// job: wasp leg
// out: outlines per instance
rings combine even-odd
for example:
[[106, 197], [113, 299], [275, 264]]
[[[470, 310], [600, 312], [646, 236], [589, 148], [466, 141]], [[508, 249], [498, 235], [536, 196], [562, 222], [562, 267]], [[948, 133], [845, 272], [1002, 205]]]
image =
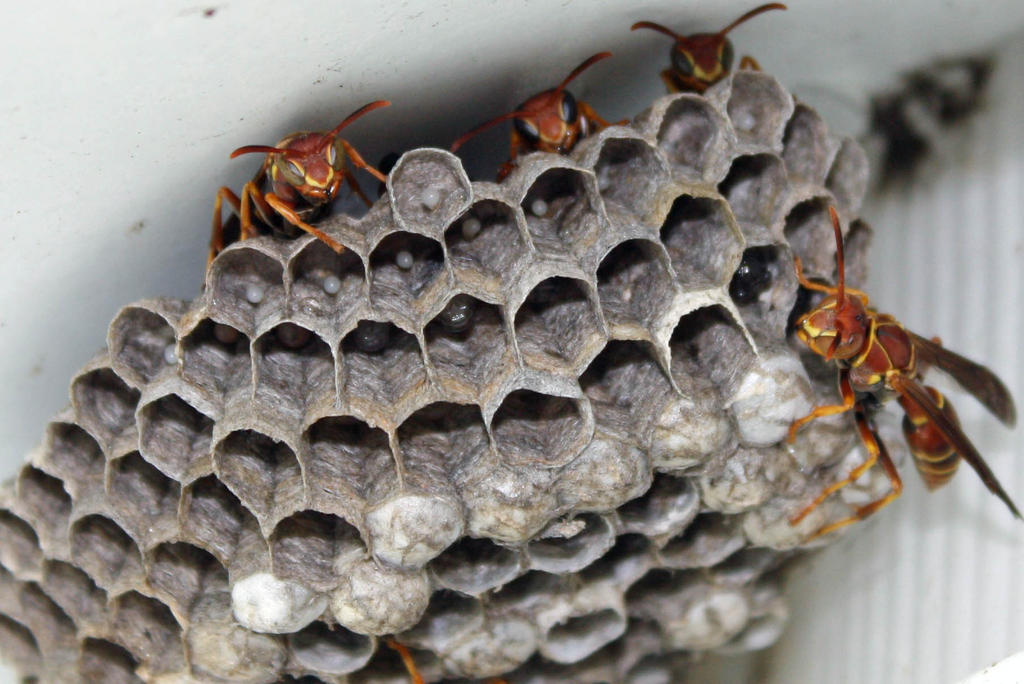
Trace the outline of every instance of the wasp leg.
[[510, 146], [509, 159], [500, 166], [497, 177], [498, 182], [502, 180], [516, 167], [516, 160], [520, 150], [526, 145], [519, 133], [513, 128], [510, 137]]
[[[868, 423], [868, 419], [860, 408], [856, 414], [857, 426], [863, 441], [871, 456], [865, 463], [874, 463], [876, 459], [883, 467], [890, 482], [890, 492], [881, 498], [856, 509], [853, 515], [839, 520], [823, 527], [814, 533], [809, 539], [823, 535], [868, 517], [901, 495], [903, 486], [900, 476], [885, 447]], [[851, 471], [851, 480], [856, 479]]]
[[599, 116], [591, 106], [585, 102], [577, 100], [579, 112], [587, 119], [593, 122], [598, 126], [595, 130], [595, 132], [612, 125], [625, 125], [629, 123], [629, 119], [624, 119], [613, 124]]
[[407, 647], [401, 644], [392, 638], [387, 638], [386, 645], [397, 652], [402, 660], [410, 676], [411, 684], [424, 684], [424, 680], [418, 671], [411, 653]]
[[240, 211], [240, 198], [229, 188], [223, 185], [216, 194], [212, 220], [210, 244], [208, 259], [208, 264], [223, 250], [226, 245], [224, 243], [222, 209], [222, 200], [226, 200], [237, 215]]
[[788, 432], [787, 442], [791, 443], [795, 440], [798, 430], [805, 424], [821, 417], [843, 413], [852, 409], [856, 403], [854, 392], [850, 383], [848, 369], [841, 369], [839, 379], [839, 390], [844, 403], [836, 405], [828, 405], [816, 407], [807, 415], [793, 421]]
[[318, 229], [304, 222], [293, 209], [282, 200], [272, 193], [267, 193], [264, 198], [267, 203], [279, 214], [286, 220], [293, 225], [313, 235], [317, 238], [325, 243], [335, 251], [341, 254], [346, 247]]
[[352, 189], [364, 202], [369, 207], [373, 205], [371, 201], [361, 188], [353, 172], [346, 167], [343, 172], [343, 175], [345, 179], [349, 184]]
[[365, 161], [354, 148], [346, 141], [342, 139], [340, 142], [353, 165], [367, 171], [382, 183], [386, 182], [386, 176]]
[[738, 68], [740, 70], [747, 69], [757, 71], [763, 71], [758, 63], [752, 56], [746, 55], [741, 58]]

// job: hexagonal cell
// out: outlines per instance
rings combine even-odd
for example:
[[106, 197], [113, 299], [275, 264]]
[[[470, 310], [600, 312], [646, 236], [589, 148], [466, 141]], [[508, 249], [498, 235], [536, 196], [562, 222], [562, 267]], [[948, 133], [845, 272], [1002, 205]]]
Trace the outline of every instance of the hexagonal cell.
[[574, 663], [594, 653], [599, 649], [615, 640], [625, 632], [626, 626], [625, 616], [611, 609], [604, 609], [599, 611], [573, 617], [560, 624], [555, 625], [545, 636], [541, 644], [540, 651], [548, 658], [559, 663]]
[[615, 539], [615, 544], [600, 558], [583, 570], [580, 576], [583, 582], [594, 584], [605, 582], [610, 582], [619, 587], [626, 587], [644, 575], [653, 562], [652, 550], [654, 546], [649, 539], [641, 534], [624, 534]]
[[85, 491], [102, 477], [105, 463], [103, 452], [95, 439], [79, 426], [73, 423], [53, 422], [47, 426], [45, 449], [47, 456], [46, 465], [67, 483], [67, 487], [72, 495], [76, 496]]
[[74, 381], [71, 388], [71, 396], [77, 420], [107, 449], [123, 431], [131, 427], [134, 422], [134, 413], [141, 393], [127, 385], [109, 368], [100, 368], [78, 376]]
[[464, 537], [448, 548], [430, 563], [430, 568], [439, 585], [451, 590], [475, 596], [505, 584], [521, 573], [521, 558], [519, 552], [504, 546], [500, 546], [487, 539]]
[[106, 486], [109, 501], [113, 509], [119, 513], [122, 520], [132, 522], [132, 536], [147, 545], [150, 541], [175, 534], [177, 527], [177, 509], [182, 486], [176, 481], [167, 477], [152, 465], [144, 460], [138, 452], [133, 452], [111, 463]]
[[588, 566], [610, 549], [615, 540], [615, 535], [607, 519], [595, 514], [587, 513], [568, 520], [559, 520], [554, 522], [534, 541], [527, 545], [526, 554], [532, 569], [561, 574], [576, 572]]
[[177, 395], [169, 394], [145, 405], [139, 413], [140, 451], [144, 459], [177, 481], [187, 482], [211, 471], [210, 449], [214, 422], [187, 403]]
[[202, 594], [227, 589], [228, 583], [227, 570], [213, 555], [195, 546], [182, 542], [160, 544], [151, 554], [147, 578], [150, 587], [158, 593], [180, 619], [187, 621], [194, 603]]
[[801, 259], [806, 277], [820, 277], [832, 282], [836, 267], [835, 257], [836, 247], [833, 227], [828, 209], [830, 205], [828, 198], [815, 198], [801, 202], [793, 207], [785, 218], [785, 236], [794, 254]]
[[36, 637], [40, 647], [44, 653], [66, 649], [75, 637], [75, 625], [65, 611], [57, 604], [33, 581], [24, 585], [19, 592], [20, 615]]
[[854, 214], [858, 211], [867, 188], [869, 170], [866, 154], [859, 144], [852, 140], [846, 139], [842, 143], [829, 171], [825, 184], [827, 188], [836, 198], [841, 207], [850, 214]]
[[258, 338], [254, 345], [253, 358], [255, 373], [254, 399], [274, 408], [274, 412], [283, 419], [290, 418], [292, 424], [299, 424], [305, 414], [319, 408], [332, 406], [336, 403], [335, 366], [330, 347], [316, 334], [293, 323], [285, 322]]
[[72, 501], [62, 481], [49, 475], [29, 465], [25, 465], [19, 474], [17, 488], [20, 508], [34, 524], [34, 528], [40, 536], [40, 541], [45, 549], [53, 549], [55, 544], [60, 544], [66, 536]]
[[131, 306], [121, 310], [109, 327], [108, 344], [112, 364], [121, 376], [137, 386], [149, 383], [162, 374], [172, 372], [177, 364], [175, 349], [176, 336], [171, 324], [160, 314], [140, 306]]
[[240, 536], [245, 528], [256, 526], [255, 518], [242, 505], [232, 492], [214, 476], [210, 475], [194, 482], [184, 489], [181, 505], [181, 534], [184, 539], [196, 544], [207, 550], [223, 564], [228, 564], [235, 555]]
[[329, 675], [341, 675], [354, 672], [365, 666], [373, 654], [375, 645], [373, 639], [367, 636], [356, 634], [342, 627], [327, 624], [317, 621], [288, 637], [294, 659], [301, 668]]
[[667, 170], [651, 146], [643, 140], [634, 138], [607, 138], [602, 145], [600, 154], [594, 168], [600, 194], [607, 204], [617, 205], [643, 219], [648, 214], [656, 192], [667, 176]]
[[42, 671], [42, 657], [36, 639], [30, 630], [22, 624], [0, 613], [0, 646], [7, 662], [23, 673]]
[[400, 642], [407, 645], [429, 650], [435, 653], [446, 653], [469, 632], [481, 629], [484, 622], [484, 612], [480, 601], [448, 590], [440, 590], [433, 594], [423, 617], [415, 627], [399, 635]]
[[186, 660], [183, 648], [181, 627], [167, 606], [154, 599], [145, 596], [135, 591], [130, 591], [112, 600], [113, 628], [117, 640], [132, 652], [140, 657], [148, 672], [155, 674], [178, 672], [185, 666]]
[[25, 576], [35, 572], [42, 560], [42, 554], [38, 537], [32, 527], [21, 518], [8, 511], [0, 510], [0, 565], [21, 576]]
[[604, 341], [603, 327], [591, 295], [590, 287], [584, 281], [561, 277], [552, 277], [541, 282], [533, 288], [515, 315], [515, 335], [524, 361], [530, 365], [554, 372], [577, 371], [597, 353], [597, 346]]
[[685, 290], [724, 285], [735, 269], [742, 251], [742, 239], [735, 229], [729, 215], [729, 209], [722, 201], [712, 198], [681, 195], [674, 202], [661, 228], [660, 235], [669, 255], [677, 279]]
[[658, 145], [670, 162], [686, 175], [703, 177], [714, 155], [715, 150], [722, 135], [722, 122], [718, 113], [707, 101], [699, 96], [680, 96], [667, 109], [657, 133]]
[[627, 503], [617, 510], [624, 530], [639, 533], [651, 538], [663, 538], [677, 534], [686, 528], [696, 516], [701, 504], [697, 489], [690, 478], [678, 477], [664, 473], [657, 473], [649, 490], [642, 496]]
[[755, 359], [754, 352], [742, 330], [725, 309], [717, 304], [695, 310], [681, 317], [673, 333], [670, 343], [672, 373], [681, 387], [693, 386], [693, 376], [707, 378], [719, 389], [723, 396], [730, 396], [734, 389], [733, 384], [739, 381]]
[[433, 367], [446, 383], [458, 386], [468, 395], [475, 396], [507, 367], [512, 364], [512, 350], [507, 337], [503, 312], [500, 306], [483, 302], [468, 295], [454, 295], [463, 298], [457, 302], [471, 311], [468, 326], [461, 330], [455, 330], [443, 311], [428, 324], [424, 331], [427, 347], [426, 351]]
[[221, 395], [233, 388], [246, 384], [247, 377], [251, 375], [250, 342], [248, 337], [234, 327], [205, 318], [184, 336], [180, 344], [182, 354], [181, 375], [190, 382], [216, 395]]
[[109, 591], [125, 585], [131, 585], [142, 573], [142, 559], [138, 548], [128, 534], [113, 521], [101, 515], [91, 515], [75, 522], [70, 533], [71, 553], [77, 564], [89, 574], [99, 586]]
[[648, 432], [661, 406], [672, 391], [671, 384], [654, 357], [654, 351], [648, 343], [614, 340], [608, 343], [580, 377], [580, 386], [592, 402], [597, 422], [605, 429], [616, 429], [621, 433], [633, 436], [640, 443], [644, 443], [648, 437]]
[[389, 235], [376, 246], [370, 256], [370, 299], [378, 305], [382, 302], [388, 302], [401, 309], [418, 299], [436, 284], [445, 282], [445, 257], [440, 243], [424, 236], [405, 232], [397, 232]]
[[797, 283], [789, 254], [777, 245], [763, 245], [748, 248], [744, 252], [739, 266], [733, 275], [729, 285], [729, 293], [745, 324], [755, 335], [768, 339], [779, 339], [785, 336], [787, 320], [796, 298]]
[[295, 580], [317, 591], [331, 590], [338, 582], [338, 570], [346, 561], [366, 554], [366, 548], [356, 528], [337, 516], [310, 511], [302, 511], [283, 520], [279, 523], [270, 537], [272, 565], [275, 578]]
[[358, 328], [345, 336], [341, 345], [344, 385], [343, 395], [352, 403], [365, 402], [371, 404], [370, 411], [378, 411], [380, 406], [393, 406], [409, 395], [423, 389], [428, 383], [427, 373], [419, 343], [415, 337], [391, 324], [387, 324], [386, 342], [382, 348], [366, 352], [360, 345], [360, 332]]
[[591, 203], [584, 174], [576, 169], [555, 167], [550, 168], [535, 179], [526, 193], [521, 203], [529, 232], [536, 246], [541, 252], [564, 255], [566, 248], [594, 233], [599, 229], [600, 219]]
[[[860, 287], [866, 283], [869, 269], [869, 249], [873, 236], [873, 229], [864, 221], [856, 219], [850, 222], [848, 231], [844, 239], [844, 251], [846, 283], [852, 287]], [[838, 280], [838, 271], [836, 271], [836, 280]]]
[[651, 329], [663, 314], [667, 303], [671, 301], [676, 291], [668, 266], [664, 248], [658, 243], [639, 238], [621, 243], [605, 256], [597, 270], [598, 294], [603, 314], [614, 334], [628, 335], [634, 337]]
[[789, 175], [814, 184], [823, 184], [831, 161], [836, 151], [836, 145], [829, 136], [827, 126], [815, 110], [799, 102], [796, 107], [793, 115], [787, 125], [783, 141], [783, 158]]
[[304, 492], [301, 469], [294, 453], [287, 444], [252, 430], [239, 430], [233, 432], [220, 441], [214, 449], [214, 465], [219, 478], [260, 521], [261, 527], [272, 528], [276, 521], [297, 509], [301, 504]]
[[446, 402], [436, 402], [416, 411], [398, 428], [397, 437], [404, 485], [437, 494], [450, 492], [453, 473], [469, 466], [489, 449], [489, 441], [480, 408], [475, 405], [463, 405]]
[[507, 395], [494, 415], [491, 428], [497, 450], [502, 460], [510, 465], [560, 466], [573, 459], [591, 438], [592, 422], [589, 426], [579, 399], [538, 393], [531, 390], [522, 389], [513, 391]]
[[765, 145], [777, 150], [780, 148], [784, 127], [794, 110], [793, 97], [772, 77], [757, 71], [747, 70], [738, 70], [733, 73], [731, 92], [727, 107], [727, 112], [740, 141], [750, 143]]
[[469, 180], [458, 158], [446, 151], [431, 149], [421, 149], [404, 153], [388, 176], [387, 184], [392, 206], [398, 221], [409, 228], [415, 228], [429, 234], [440, 235], [441, 230], [455, 217], [464, 211], [472, 196]]
[[770, 549], [748, 547], [735, 552], [713, 567], [714, 578], [719, 582], [736, 586], [748, 585], [753, 582], [759, 577], [784, 561], [785, 555]]
[[88, 682], [102, 682], [110, 684], [142, 684], [143, 680], [134, 673], [138, 663], [132, 655], [125, 649], [104, 639], [88, 638], [82, 644], [78, 667], [78, 673], [82, 680]]
[[286, 299], [283, 281], [284, 272], [281, 264], [272, 258], [250, 247], [242, 246], [222, 252], [211, 264], [207, 274], [207, 290], [210, 294], [209, 309], [213, 317], [250, 336], [264, 320], [279, 313]]
[[683, 533], [669, 541], [661, 550], [661, 556], [666, 566], [680, 569], [710, 567], [717, 564], [745, 546], [747, 541], [739, 527], [737, 519], [717, 513], [712, 512], [699, 514]]
[[518, 227], [514, 208], [500, 201], [488, 199], [477, 202], [459, 219], [445, 231], [445, 241], [451, 263], [457, 274], [464, 278], [473, 276], [481, 272], [494, 279], [499, 279], [509, 274], [509, 270], [527, 254], [528, 248]]
[[378, 428], [371, 428], [365, 422], [350, 416], [333, 416], [321, 419], [312, 425], [304, 435], [302, 448], [299, 457], [306, 475], [313, 508], [355, 521], [361, 518], [366, 498], [374, 495], [375, 491], [385, 481], [389, 487], [394, 478], [395, 464], [387, 434]]
[[289, 268], [291, 279], [291, 297], [294, 304], [293, 310], [297, 316], [307, 316], [314, 320], [342, 321], [350, 311], [361, 304], [367, 284], [364, 265], [358, 254], [349, 249], [339, 254], [319, 240], [312, 240], [290, 261]]
[[727, 176], [719, 185], [719, 190], [727, 199], [731, 210], [748, 240], [756, 242], [765, 240], [776, 213], [776, 208], [788, 193], [788, 180], [782, 163], [775, 155], [760, 154], [739, 156], [733, 161]]
[[92, 629], [97, 629], [106, 621], [107, 595], [84, 571], [70, 564], [54, 560], [45, 563], [41, 585], [49, 597], [74, 621], [80, 632], [88, 633]]

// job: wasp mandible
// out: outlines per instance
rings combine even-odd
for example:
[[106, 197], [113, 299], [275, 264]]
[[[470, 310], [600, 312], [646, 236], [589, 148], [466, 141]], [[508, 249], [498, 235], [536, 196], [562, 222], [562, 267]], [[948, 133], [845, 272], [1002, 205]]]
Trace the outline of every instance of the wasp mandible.
[[[655, 22], [643, 21], [633, 24], [631, 30], [643, 28], [651, 29], [672, 37], [675, 41], [670, 54], [671, 67], [662, 71], [661, 76], [670, 92], [691, 91], [702, 93], [709, 87], [726, 76], [730, 72], [734, 58], [733, 46], [726, 36], [731, 30], [753, 17], [773, 9], [786, 10], [786, 5], [779, 3], [768, 3], [747, 12], [717, 33], [701, 33], [683, 36]], [[758, 63], [751, 57], [745, 55], [741, 60], [739, 68], [753, 68], [760, 71]]]
[[611, 56], [611, 52], [601, 52], [590, 57], [578, 66], [556, 87], [532, 96], [511, 112], [500, 116], [476, 127], [459, 138], [451, 145], [450, 150], [454, 153], [469, 139], [508, 119], [512, 119], [514, 124], [510, 139], [510, 158], [499, 169], [498, 180], [503, 179], [514, 167], [518, 154], [527, 151], [539, 151], [566, 154], [583, 138], [612, 124], [601, 118], [587, 102], [579, 101], [566, 89], [567, 85], [581, 73], [595, 63]]
[[[366, 163], [352, 145], [338, 136], [345, 127], [366, 113], [392, 104], [383, 100], [370, 103], [352, 113], [333, 129], [325, 133], [311, 132], [296, 132], [285, 137], [274, 146], [251, 145], [238, 148], [231, 153], [231, 158], [250, 153], [265, 153], [266, 157], [257, 173], [243, 188], [240, 199], [230, 188], [222, 187], [217, 192], [213, 215], [209, 260], [213, 259], [230, 241], [226, 237], [221, 213], [222, 201], [226, 200], [239, 218], [238, 239], [244, 240], [259, 235], [262, 229], [292, 235], [291, 227], [310, 233], [338, 252], [344, 251], [344, 246], [308, 223], [321, 213], [337, 196], [343, 183], [348, 182], [352, 189], [368, 205], [372, 204], [361, 189], [346, 160], [350, 160], [352, 165], [366, 170], [383, 183], [386, 179], [384, 175]], [[253, 224], [253, 207], [260, 225]]]
[[879, 313], [868, 307], [868, 298], [863, 292], [845, 287], [845, 264], [839, 220], [834, 206], [829, 208], [837, 246], [838, 283], [835, 287], [809, 281], [803, 273], [800, 257], [795, 257], [796, 275], [802, 287], [827, 294], [818, 306], [796, 320], [796, 335], [815, 353], [839, 365], [839, 390], [843, 403], [816, 407], [811, 413], [792, 422], [787, 441], [793, 442], [800, 427], [817, 418], [854, 410], [857, 428], [869, 456], [843, 479], [828, 486], [789, 522], [797, 524], [834, 492], [853, 481], [879, 462], [890, 480], [890, 493], [855, 510], [853, 515], [820, 528], [813, 536], [824, 534], [867, 517], [899, 496], [903, 484], [889, 455], [870, 422], [867, 399], [882, 401], [896, 395], [905, 413], [903, 431], [918, 470], [930, 491], [950, 481], [962, 457], [978, 474], [988, 489], [1005, 503], [1015, 517], [1021, 518], [1020, 512], [975, 447], [965, 435], [950, 402], [936, 389], [921, 383], [921, 373], [932, 365], [946, 372], [965, 390], [976, 397], [990, 412], [1011, 428], [1016, 422], [1016, 410], [1010, 392], [992, 371], [944, 348], [937, 339], [928, 339], [907, 330], [890, 315]]

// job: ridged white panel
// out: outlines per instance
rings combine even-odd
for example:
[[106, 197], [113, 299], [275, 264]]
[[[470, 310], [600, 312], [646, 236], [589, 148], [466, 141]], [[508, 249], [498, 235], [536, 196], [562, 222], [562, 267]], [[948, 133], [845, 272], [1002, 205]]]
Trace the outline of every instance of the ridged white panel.
[[[1024, 647], [1024, 528], [964, 464], [950, 486], [929, 495], [908, 461], [900, 468], [907, 486], [903, 497], [792, 575], [792, 622], [780, 643], [763, 657], [763, 681], [769, 684], [813, 682], [929, 683], [955, 682]], [[1020, 120], [1024, 107], [1024, 37], [1003, 50], [987, 107], [937, 160], [947, 162], [908, 189], [877, 200], [864, 210], [875, 229], [869, 286], [874, 304], [925, 336], [940, 335], [945, 345], [993, 368], [1008, 384], [1020, 405], [1024, 403], [1024, 365], [1019, 357], [1024, 328], [1024, 143]], [[1024, 504], [1024, 452], [1020, 431], [1006, 430], [975, 401], [949, 384], [938, 384], [954, 401], [964, 428], [1019, 505]]]

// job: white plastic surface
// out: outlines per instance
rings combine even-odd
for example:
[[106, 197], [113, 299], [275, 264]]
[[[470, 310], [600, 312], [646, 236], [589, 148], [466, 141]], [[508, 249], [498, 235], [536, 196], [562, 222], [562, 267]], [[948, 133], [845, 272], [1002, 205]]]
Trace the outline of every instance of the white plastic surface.
[[[327, 129], [357, 107], [378, 97], [396, 103], [353, 125], [347, 136], [372, 163], [387, 151], [428, 144], [443, 146], [480, 121], [510, 109], [526, 95], [551, 85], [589, 54], [609, 48], [617, 57], [594, 67], [572, 90], [611, 120], [633, 114], [663, 89], [657, 74], [667, 61], [669, 39], [649, 32], [628, 32], [631, 23], [646, 18], [686, 32], [717, 29], [757, 3], [753, 1], [568, 2], [489, 0], [299, 3], [252, 0], [232, 3], [152, 2], [27, 3], [3, 0], [0, 6], [0, 137], [5, 143], [0, 175], [0, 433], [0, 473], [11, 474], [41, 434], [46, 420], [66, 403], [69, 377], [104, 343], [106, 327], [118, 307], [145, 296], [196, 296], [202, 274], [214, 192], [221, 183], [238, 189], [260, 163], [256, 157], [227, 159], [240, 144], [270, 144], [295, 129]], [[857, 130], [866, 93], [891, 81], [893, 73], [939, 54], [957, 54], [990, 44], [1024, 25], [1024, 4], [1016, 0], [929, 2], [823, 0], [791, 3], [789, 12], [770, 12], [734, 31], [738, 54], [755, 54], [764, 67], [822, 110], [833, 128]], [[862, 586], [888, 604], [868, 604], [862, 591], [852, 608], [889, 621], [890, 611], [922, 620], [921, 606], [943, 601], [978, 619], [989, 615], [979, 605], [1022, 605], [1022, 589], [983, 581], [981, 604], [970, 598], [970, 588], [990, 566], [989, 545], [1019, 549], [1022, 538], [968, 472], [947, 491], [921, 502], [913, 484], [897, 520], [888, 511], [863, 534], [856, 552], [837, 548], [841, 561], [822, 591], [806, 590], [808, 603]], [[884, 236], [875, 241], [872, 286], [884, 305], [918, 330], [940, 332], [949, 345], [992, 363], [1021, 395], [1024, 384], [1016, 357], [1021, 320], [994, 306], [995, 281], [936, 299], [933, 320], [922, 306], [907, 306], [892, 293], [932, 288], [947, 294], [981, 254], [980, 230], [1018, 230], [1022, 216], [1019, 131], [1008, 122], [1003, 130], [1018, 143], [1014, 154], [992, 141], [993, 158], [976, 158], [968, 170], [988, 191], [1010, 195], [983, 221], [984, 203], [972, 198], [969, 237], [953, 248], [925, 230], [912, 236], [923, 248], [886, 251]], [[1014, 492], [1024, 492], [1024, 464], [1009, 478], [1014, 438], [1000, 433], [965, 400], [956, 401], [965, 423]], [[964, 642], [933, 620], [911, 638], [951, 653], [1000, 650], [1002, 642], [976, 630]], [[1020, 248], [990, 234], [1001, 258], [995, 266], [1016, 278], [1003, 306], [1020, 307]], [[894, 646], [847, 634], [852, 659], [889, 664], [899, 654]], [[915, 198], [941, 221], [940, 236], [955, 243], [958, 227], [946, 220], [957, 207], [959, 189], [951, 188], [943, 205]], [[893, 570], [893, 555], [864, 558], [871, 546], [919, 552], [911, 569]], [[490, 161], [474, 164], [480, 176], [491, 173], [505, 143], [496, 130], [467, 154], [494, 147]], [[870, 212], [872, 222], [901, 225], [908, 216], [902, 200]], [[819, 658], [823, 648], [793, 641], [778, 653], [780, 658]], [[942, 253], [956, 256], [954, 270], [934, 275], [925, 264]], [[1017, 618], [1000, 612], [991, 627], [998, 635], [1020, 626]], [[814, 609], [848, 622], [839, 604], [814, 603]], [[791, 634], [822, 634], [813, 624], [796, 619]], [[949, 544], [960, 533], [976, 541], [951, 554]], [[909, 594], [897, 594], [889, 576], [906, 578]], [[965, 579], [946, 573], [951, 564], [974, 573]]]

